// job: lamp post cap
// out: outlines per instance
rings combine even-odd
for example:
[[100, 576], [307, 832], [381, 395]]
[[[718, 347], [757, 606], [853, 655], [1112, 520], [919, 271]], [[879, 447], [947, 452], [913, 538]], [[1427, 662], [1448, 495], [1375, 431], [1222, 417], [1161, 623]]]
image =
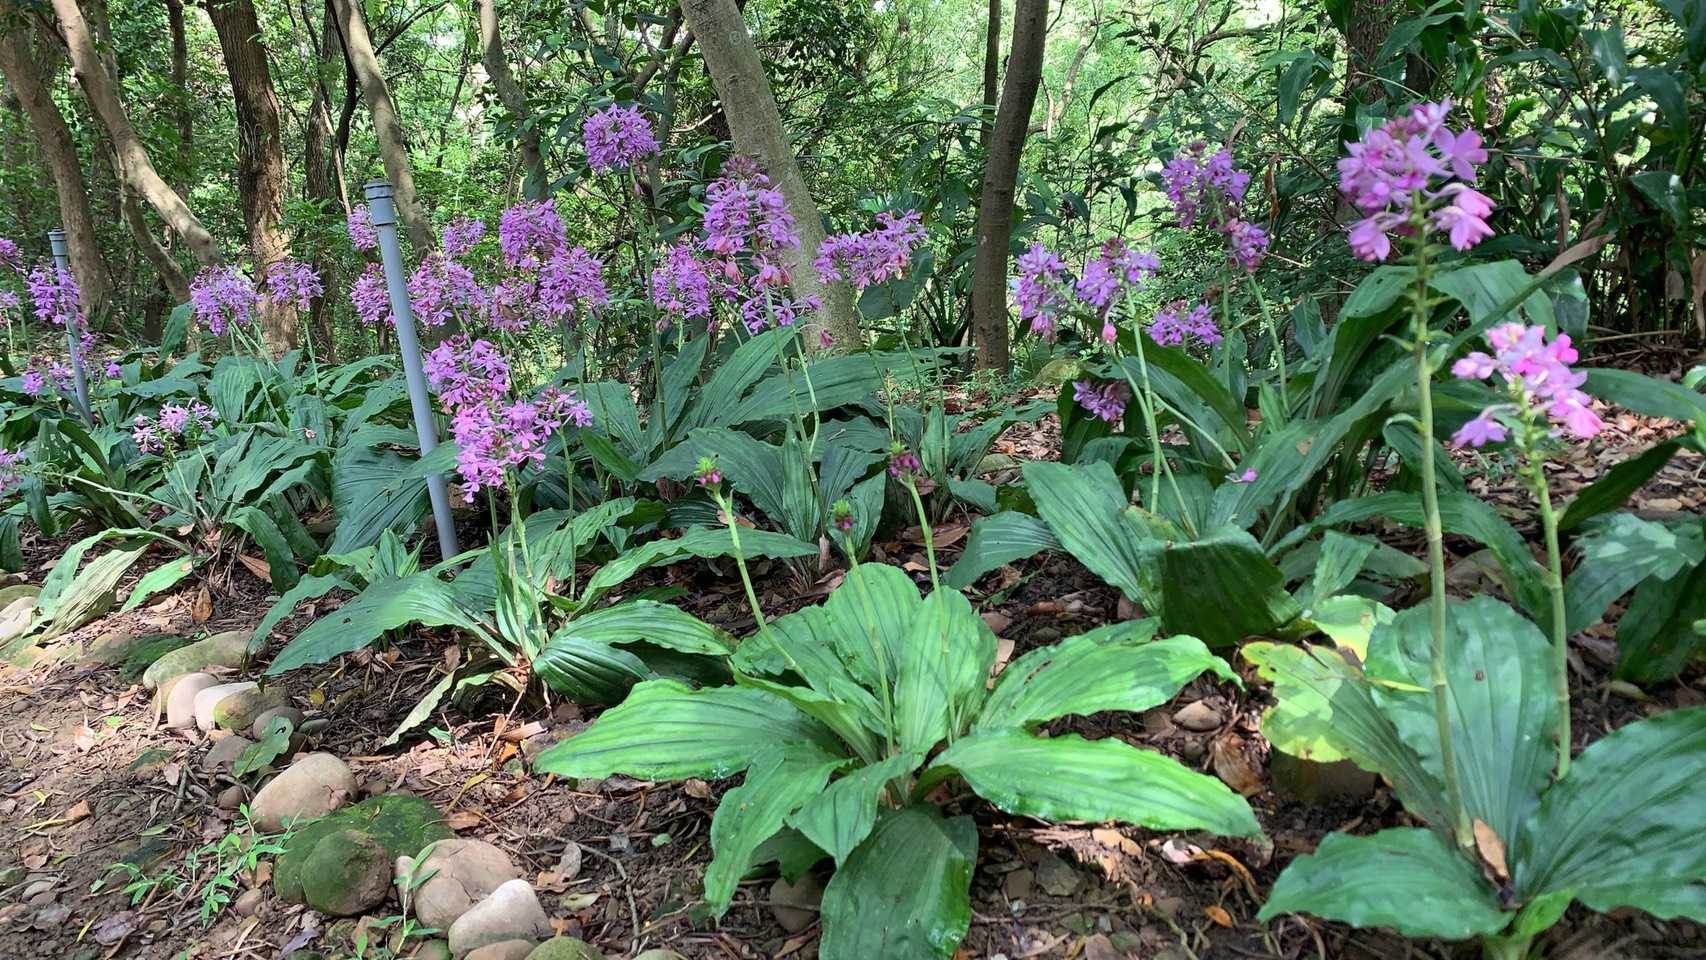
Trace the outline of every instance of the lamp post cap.
[[393, 197], [393, 188], [389, 181], [382, 179], [376, 179], [364, 184], [365, 196], [370, 200]]
[[47, 233], [50, 240], [64, 240], [67, 236], [67, 232], [63, 229], [50, 229]]

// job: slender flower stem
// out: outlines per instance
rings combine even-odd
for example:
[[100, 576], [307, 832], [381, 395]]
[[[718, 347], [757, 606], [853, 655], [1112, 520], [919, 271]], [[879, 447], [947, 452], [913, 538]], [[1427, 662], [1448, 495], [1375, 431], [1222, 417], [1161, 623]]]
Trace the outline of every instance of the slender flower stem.
[[910, 495], [919, 518], [926, 551], [933, 592], [940, 589], [938, 570], [933, 543], [933, 530], [928, 516], [910, 471], [903, 472], [902, 481]]
[[1547, 553], [1546, 581], [1551, 603], [1551, 636], [1555, 659], [1555, 690], [1558, 712], [1558, 742], [1557, 779], [1561, 781], [1568, 771], [1571, 760], [1571, 731], [1567, 617], [1558, 529], [1558, 514], [1554, 508], [1543, 469], [1544, 458], [1538, 440], [1544, 429], [1531, 414], [1523, 425], [1523, 441], [1529, 484], [1538, 501]]
[[756, 618], [758, 632], [766, 639], [795, 673], [802, 673], [797, 663], [769, 630], [768, 623], [763, 613], [740, 546], [739, 528], [731, 508], [716, 484], [712, 484], [708, 489], [721, 512], [727, 520], [727, 526], [734, 549], [734, 556], [748, 601]]
[[[1432, 272], [1424, 230], [1416, 230], [1415, 287], [1412, 293], [1413, 348], [1419, 397], [1418, 429], [1421, 435], [1421, 485], [1430, 574], [1431, 652], [1430, 667], [1432, 694], [1444, 784], [1456, 842], [1465, 851], [1472, 849], [1473, 837], [1463, 804], [1452, 736], [1447, 674], [1447, 634], [1443, 532], [1435, 471], [1436, 442], [1431, 388], [1433, 366], [1429, 353], [1429, 280]], [[1415, 208], [1423, 208], [1419, 198]]]

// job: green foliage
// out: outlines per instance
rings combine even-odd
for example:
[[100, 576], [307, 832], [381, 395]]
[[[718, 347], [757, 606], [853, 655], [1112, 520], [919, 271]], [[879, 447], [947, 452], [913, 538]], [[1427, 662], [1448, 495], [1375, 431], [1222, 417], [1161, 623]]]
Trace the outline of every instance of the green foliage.
[[[946, 589], [921, 598], [909, 578], [893, 567], [857, 565], [823, 604], [778, 618], [733, 653], [736, 687], [695, 690], [671, 680], [646, 680], [583, 733], [542, 753], [535, 768], [577, 778], [622, 773], [647, 779], [722, 778], [746, 770], [746, 781], [723, 798], [711, 826], [715, 859], [706, 876], [706, 897], [720, 913], [766, 843], [791, 826], [839, 864], [825, 897], [825, 955], [909, 958], [950, 955], [969, 924], [967, 890], [976, 837], [965, 818], [945, 820], [919, 801], [937, 784], [954, 777], [1010, 812], [1065, 819], [1124, 819], [1166, 829], [1193, 828], [1255, 837], [1260, 831], [1246, 804], [1218, 781], [1121, 742], [1036, 737], [1030, 728], [1069, 713], [1114, 709], [1141, 710], [1165, 700], [1204, 669], [1230, 677], [1227, 667], [1191, 637], [1152, 640], [1153, 624], [1122, 624], [1033, 653], [1009, 666], [991, 692], [985, 687], [995, 656], [995, 638], [961, 595]], [[869, 910], [884, 904], [883, 923], [872, 925]]]

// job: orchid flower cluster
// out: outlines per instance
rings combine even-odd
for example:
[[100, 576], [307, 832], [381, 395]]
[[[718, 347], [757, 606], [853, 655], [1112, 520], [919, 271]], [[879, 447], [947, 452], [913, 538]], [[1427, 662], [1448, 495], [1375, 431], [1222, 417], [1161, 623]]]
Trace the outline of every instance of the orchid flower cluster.
[[1456, 134], [1444, 125], [1452, 103], [1448, 100], [1414, 106], [1408, 113], [1368, 132], [1361, 141], [1347, 144], [1348, 155], [1337, 161], [1341, 192], [1364, 217], [1350, 228], [1349, 239], [1354, 253], [1366, 261], [1383, 261], [1390, 255], [1392, 236], [1417, 237], [1432, 231], [1444, 232], [1455, 249], [1465, 252], [1494, 233], [1486, 221], [1492, 210], [1492, 200], [1472, 188], [1477, 178], [1476, 166], [1489, 159], [1479, 134], [1471, 129]]
[[1266, 230], [1244, 218], [1242, 206], [1251, 177], [1248, 173], [1236, 169], [1230, 150], [1224, 148], [1209, 156], [1206, 143], [1199, 141], [1188, 144], [1187, 149], [1167, 164], [1163, 172], [1166, 193], [1181, 227], [1189, 229], [1200, 223], [1221, 234], [1225, 240], [1229, 259], [1252, 274], [1265, 258], [1271, 239]]
[[20, 378], [22, 390], [32, 398], [38, 398], [44, 393], [55, 391], [65, 392], [73, 388], [73, 376], [71, 368], [64, 363], [54, 361], [46, 357], [37, 356], [31, 358]]
[[197, 445], [210, 435], [218, 418], [217, 413], [209, 406], [198, 401], [187, 404], [169, 403], [162, 405], [156, 417], [137, 416], [133, 422], [132, 437], [141, 453], [164, 455]]
[[532, 399], [513, 399], [510, 366], [492, 342], [460, 335], [438, 345], [424, 357], [423, 368], [430, 386], [438, 392], [444, 410], [451, 418], [451, 435], [459, 446], [458, 465], [465, 502], [472, 503], [480, 489], [504, 486], [506, 470], [543, 462], [548, 439], [566, 424], [586, 427], [593, 424], [591, 410], [571, 392], [548, 388]]
[[1156, 311], [1149, 332], [1152, 340], [1162, 346], [1196, 343], [1206, 347], [1219, 342], [1224, 338], [1215, 322], [1210, 305], [1201, 301], [1187, 308], [1185, 301], [1176, 301]]
[[1580, 389], [1587, 375], [1570, 367], [1579, 357], [1566, 333], [1547, 343], [1544, 327], [1510, 323], [1494, 327], [1486, 336], [1493, 354], [1476, 351], [1457, 361], [1451, 371], [1459, 379], [1498, 380], [1509, 401], [1489, 406], [1453, 435], [1455, 445], [1477, 447], [1507, 439], [1510, 423], [1530, 427], [1550, 419], [1562, 421], [1562, 427], [1549, 431], [1552, 437], [1566, 431], [1583, 440], [1597, 435], [1605, 424], [1591, 408], [1592, 398]]
[[26, 455], [24, 449], [12, 450], [0, 447], [0, 499], [4, 499], [16, 493], [23, 483], [25, 478], [21, 468], [25, 461]]
[[1075, 401], [1096, 417], [1106, 422], [1113, 423], [1122, 417], [1132, 396], [1132, 392], [1128, 384], [1122, 381], [1111, 381], [1098, 384], [1090, 379], [1073, 382]]
[[246, 329], [253, 323], [255, 310], [264, 291], [274, 302], [291, 304], [300, 309], [307, 309], [312, 299], [325, 293], [320, 277], [310, 265], [286, 256], [267, 266], [258, 285], [236, 263], [223, 268], [205, 267], [193, 278], [190, 287], [190, 300], [197, 318], [214, 336], [221, 336], [234, 329]]
[[[550, 330], [560, 323], [571, 323], [610, 302], [601, 261], [581, 247], [568, 244], [568, 231], [552, 201], [523, 201], [501, 214], [497, 234], [503, 265], [509, 271], [490, 287], [483, 284], [467, 260], [487, 234], [486, 223], [473, 218], [459, 217], [442, 230], [442, 250], [428, 254], [410, 275], [406, 287], [413, 312], [424, 327], [442, 326], [452, 321], [513, 332], [538, 324]], [[382, 264], [370, 263], [352, 285], [349, 294], [356, 315], [364, 324], [395, 324]], [[350, 215], [349, 228], [358, 248], [364, 248], [371, 225], [365, 206]]]
[[885, 211], [877, 214], [878, 227], [868, 232], [830, 235], [819, 245], [814, 267], [820, 276], [827, 280], [845, 280], [861, 293], [876, 284], [905, 276], [910, 267], [914, 251], [926, 238], [919, 211], [910, 210], [900, 213]]
[[750, 158], [737, 156], [724, 163], [720, 177], [705, 188], [706, 209], [703, 220], [711, 269], [720, 273], [728, 285], [728, 292], [741, 300], [741, 314], [749, 332], [754, 334], [773, 320], [777, 325], [790, 326], [806, 312], [822, 308], [820, 302], [812, 295], [796, 299], [790, 289], [793, 254], [801, 249], [801, 242], [784, 196]]
[[1010, 283], [1014, 301], [1019, 307], [1021, 318], [1028, 321], [1032, 331], [1051, 343], [1056, 337], [1059, 318], [1070, 310], [1075, 301], [1088, 308], [1102, 324], [1097, 334], [1104, 343], [1113, 343], [1117, 334], [1116, 318], [1124, 301], [1124, 294], [1142, 291], [1161, 263], [1151, 252], [1133, 249], [1117, 238], [1110, 238], [1102, 244], [1096, 256], [1090, 258], [1076, 278], [1068, 276], [1065, 264], [1059, 256], [1037, 243], [1015, 261], [1019, 275]]
[[659, 153], [660, 147], [650, 123], [637, 107], [611, 106], [588, 115], [582, 126], [582, 138], [590, 169], [595, 174], [602, 174], [617, 169], [634, 169]]

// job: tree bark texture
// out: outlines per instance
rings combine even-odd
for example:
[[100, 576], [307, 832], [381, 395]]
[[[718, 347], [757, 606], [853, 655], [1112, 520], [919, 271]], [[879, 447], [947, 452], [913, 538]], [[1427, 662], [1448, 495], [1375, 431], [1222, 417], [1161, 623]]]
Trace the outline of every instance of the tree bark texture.
[[395, 204], [407, 238], [417, 257], [424, 257], [434, 249], [435, 238], [431, 223], [419, 201], [414, 183], [403, 126], [382, 71], [359, 0], [334, 0], [340, 36], [347, 63], [355, 76], [371, 115], [384, 169], [394, 191]]
[[785, 133], [774, 94], [735, 0], [681, 0], [681, 10], [698, 43], [727, 120], [737, 152], [753, 157], [786, 199], [802, 244], [791, 276], [797, 295], [820, 297], [823, 306], [821, 318], [827, 331], [844, 347], [858, 347], [864, 342], [850, 286], [842, 282], [823, 284], [812, 265], [818, 247], [825, 237], [820, 213], [803, 178]]
[[978, 208], [977, 241], [972, 294], [972, 326], [976, 349], [976, 369], [1006, 372], [1009, 367], [1010, 320], [1007, 281], [1016, 180], [1040, 81], [1047, 28], [1048, 0], [1016, 0], [1011, 46]]
[[[312, 81], [311, 102], [305, 124], [302, 163], [305, 199], [318, 205], [322, 215], [339, 216], [347, 213], [338, 178], [339, 163], [333, 140], [334, 134], [330, 113], [330, 93], [318, 69], [309, 72]], [[310, 307], [311, 336], [317, 337], [316, 354], [326, 362], [336, 362], [336, 347], [326, 295], [312, 299]], [[322, 31], [313, 38], [319, 66], [337, 61], [342, 66], [342, 58], [338, 54], [335, 18], [329, 2], [323, 2]], [[328, 250], [320, 249], [315, 252], [313, 267], [326, 291], [336, 290], [335, 260]], [[310, 25], [308, 4], [302, 4], [303, 24]]]
[[[992, 112], [996, 107], [999, 93], [1003, 0], [989, 0], [986, 25], [982, 88], [983, 92], [983, 104]], [[986, 117], [980, 128], [980, 144], [987, 149], [993, 136], [994, 126], [993, 117]]]
[[191, 96], [188, 87], [188, 52], [186, 24], [182, 0], [165, 0], [171, 43], [171, 63], [170, 76], [173, 93], [174, 113], [181, 154], [184, 161], [176, 188], [181, 195], [189, 192], [193, 176], [190, 166], [194, 156], [194, 129]]
[[524, 92], [511, 71], [501, 42], [499, 13], [495, 0], [476, 0], [482, 64], [500, 101], [514, 119], [524, 172], [523, 191], [525, 196], [537, 199], [549, 192], [550, 182], [546, 172], [541, 139], [535, 126], [528, 122], [532, 117]]
[[[287, 180], [280, 131], [280, 111], [257, 16], [252, 0], [209, 0], [208, 13], [218, 36], [233, 94], [238, 131], [238, 186], [256, 279], [264, 278], [270, 266], [290, 256], [290, 238], [283, 225]], [[298, 345], [297, 307], [265, 295], [259, 306], [262, 339], [270, 355], [277, 359]]]
[[198, 262], [204, 266], [219, 266], [223, 259], [216, 240], [197, 218], [179, 194], [159, 174], [131, 124], [118, 93], [116, 80], [109, 75], [95, 47], [89, 26], [76, 0], [51, 0], [70, 54], [73, 74], [96, 116], [111, 140], [120, 175], [183, 239]]
[[10, 2], [0, 2], [0, 15], [9, 24], [0, 35], [0, 68], [30, 123], [51, 171], [58, 196], [61, 227], [66, 231], [72, 269], [79, 285], [85, 308], [92, 320], [103, 319], [113, 292], [108, 268], [99, 246], [89, 199], [88, 187], [78, 156], [75, 141], [33, 54], [26, 25]]

